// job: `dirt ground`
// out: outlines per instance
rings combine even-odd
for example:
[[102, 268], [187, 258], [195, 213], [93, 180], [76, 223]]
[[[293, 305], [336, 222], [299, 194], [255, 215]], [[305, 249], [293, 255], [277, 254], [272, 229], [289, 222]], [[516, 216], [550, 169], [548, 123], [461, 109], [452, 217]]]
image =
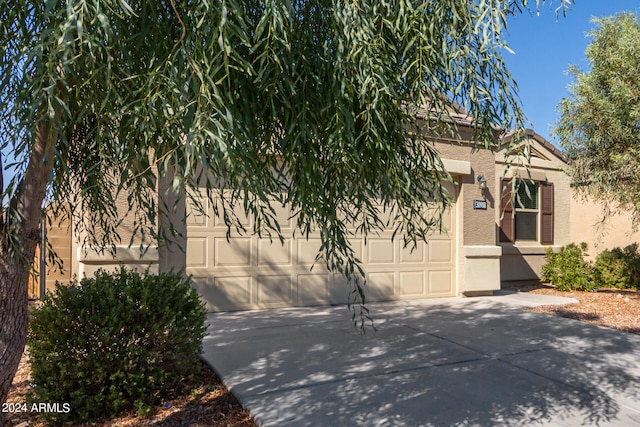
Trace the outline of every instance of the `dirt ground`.
[[[72, 427], [131, 427], [144, 426], [171, 427], [175, 426], [204, 427], [252, 427], [256, 426], [248, 412], [239, 404], [237, 400], [224, 386], [221, 381], [212, 370], [205, 365], [200, 378], [186, 388], [193, 390], [189, 394], [164, 402], [153, 410], [151, 414], [144, 418], [139, 418], [131, 414], [118, 418], [106, 420], [104, 422], [76, 425]], [[25, 395], [29, 390], [30, 373], [27, 353], [22, 359], [7, 402], [21, 404], [25, 402]], [[45, 427], [46, 423], [38, 422], [36, 414], [22, 413], [9, 413], [7, 419], [9, 427]]]

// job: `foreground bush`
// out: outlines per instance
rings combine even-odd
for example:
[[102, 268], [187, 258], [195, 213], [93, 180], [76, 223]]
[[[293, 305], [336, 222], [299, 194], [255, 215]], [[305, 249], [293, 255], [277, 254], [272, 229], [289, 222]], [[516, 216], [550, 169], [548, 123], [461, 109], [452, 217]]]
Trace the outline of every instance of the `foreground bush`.
[[548, 248], [545, 255], [546, 262], [542, 267], [541, 281], [552, 283], [558, 290], [565, 291], [577, 290], [586, 291], [595, 291], [597, 287], [593, 280], [592, 267], [585, 259], [587, 247], [586, 243], [582, 242], [579, 246], [572, 243], [562, 247], [558, 253], [554, 253], [552, 249]]
[[640, 254], [638, 250], [638, 244], [634, 243], [625, 247], [624, 249], [617, 247], [611, 250], [606, 250], [600, 253], [595, 260], [594, 269], [594, 279], [601, 287], [625, 289], [640, 289]]
[[200, 356], [204, 331], [205, 310], [196, 293], [189, 285], [189, 280], [178, 274], [144, 275], [122, 268], [115, 273], [98, 272], [94, 278], [86, 278], [67, 287], [58, 285], [53, 293], [45, 297], [42, 306], [33, 313], [30, 323], [28, 340], [33, 388], [33, 402], [68, 403], [71, 411], [47, 414], [48, 421], [59, 423], [65, 421], [82, 422], [133, 411], [141, 415], [179, 387], [185, 379], [197, 373], [200, 368]]

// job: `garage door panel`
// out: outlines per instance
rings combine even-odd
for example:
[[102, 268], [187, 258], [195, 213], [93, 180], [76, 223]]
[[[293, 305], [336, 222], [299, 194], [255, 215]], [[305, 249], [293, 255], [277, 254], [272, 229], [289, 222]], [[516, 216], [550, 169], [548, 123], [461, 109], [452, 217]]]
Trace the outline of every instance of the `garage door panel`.
[[[207, 229], [211, 220], [211, 216], [200, 212], [191, 200], [188, 200], [186, 204], [186, 223], [187, 227], [196, 228], [200, 228]], [[206, 199], [202, 199], [202, 207], [205, 213], [209, 212], [208, 206], [208, 202]]]
[[441, 295], [449, 295], [453, 293], [453, 279], [451, 270], [445, 270], [439, 271], [428, 271], [428, 286], [429, 294], [434, 296]]
[[453, 263], [452, 241], [448, 240], [431, 240], [428, 245], [428, 263]]
[[[344, 304], [348, 303], [350, 299], [351, 287], [342, 275], [337, 273], [331, 273], [332, 279], [330, 283], [330, 303], [335, 304]], [[362, 283], [362, 276], [356, 275]]]
[[247, 276], [219, 277], [214, 278], [198, 276], [192, 276], [192, 285], [201, 296], [201, 300], [205, 302], [205, 308], [209, 311], [223, 311], [243, 309], [248, 309], [252, 308], [251, 299], [251, 277]]
[[364, 246], [364, 239], [360, 238], [353, 238], [348, 240], [354, 252], [354, 257], [362, 261], [363, 260]]
[[282, 232], [289, 231], [293, 231], [294, 225], [295, 225], [294, 218], [292, 218], [292, 213], [284, 206], [274, 203], [273, 206], [275, 212], [275, 216], [280, 226]]
[[[243, 207], [236, 206], [233, 212], [236, 216], [236, 221], [248, 230], [251, 230], [252, 224], [251, 218], [247, 216], [242, 208]], [[209, 209], [209, 214], [213, 219], [212, 223], [216, 230], [223, 230], [226, 232], [227, 228], [228, 228], [222, 215], [215, 217], [213, 209]], [[220, 200], [216, 200], [217, 206], [220, 212], [222, 212], [222, 203]]]
[[211, 279], [208, 277], [197, 276], [192, 274], [191, 279], [191, 284], [192, 288], [196, 290], [200, 296], [200, 300], [205, 303], [205, 309], [208, 311], [218, 311], [215, 305], [214, 305], [210, 296], [211, 289], [210, 282]]
[[387, 271], [385, 272], [381, 272], [369, 273], [367, 285], [365, 287], [365, 294], [368, 301], [382, 301], [387, 300], [394, 295], [394, 278], [395, 274], [394, 271]]
[[401, 297], [419, 297], [426, 294], [426, 288], [425, 271], [401, 271], [399, 274], [399, 292]]
[[240, 266], [245, 267], [251, 266], [252, 250], [252, 239], [248, 237], [239, 237], [231, 238], [228, 242], [225, 237], [215, 238], [215, 262], [214, 267]]
[[454, 226], [453, 222], [453, 218], [451, 210], [448, 210], [443, 213], [442, 220], [443, 236], [446, 236], [446, 234], [452, 231]]
[[367, 259], [367, 263], [371, 265], [382, 264], [389, 264], [395, 262], [395, 246], [397, 242], [393, 242], [387, 238], [385, 239], [380, 238], [376, 239], [369, 239], [366, 245]]
[[222, 307], [231, 307], [238, 306], [247, 308], [252, 306], [251, 295], [251, 288], [252, 278], [249, 276], [233, 276], [229, 277], [216, 277], [212, 287], [210, 297], [214, 305]]
[[425, 262], [426, 246], [425, 242], [418, 242], [415, 248], [412, 249], [412, 246], [404, 247], [399, 242], [400, 248], [400, 263], [405, 264], [421, 264]]
[[297, 262], [298, 266], [307, 267], [311, 267], [315, 262], [317, 254], [321, 246], [321, 238], [311, 238], [308, 240], [297, 240], [298, 253], [297, 254]]
[[379, 217], [383, 225], [384, 230], [387, 232], [393, 232], [395, 229], [394, 220], [397, 214], [397, 209], [390, 209], [384, 210], [382, 205], [378, 205], [379, 213]]
[[198, 237], [194, 236], [189, 238], [186, 245], [186, 262], [187, 268], [204, 268], [208, 267], [209, 253], [209, 239], [206, 237]]
[[325, 274], [299, 274], [297, 280], [297, 305], [304, 305], [321, 304], [325, 303], [331, 299], [331, 291], [330, 286], [332, 278], [330, 273]]
[[[442, 237], [446, 239], [448, 234], [453, 232], [455, 227], [454, 218], [454, 213], [453, 209], [449, 209], [442, 213], [442, 221], [441, 225], [442, 229], [442, 236], [439, 236], [439, 233], [435, 233], [432, 237], [438, 238]], [[432, 208], [430, 209], [424, 209], [424, 217], [437, 217], [439, 214], [439, 208]]]
[[266, 275], [257, 277], [257, 301], [258, 306], [267, 308], [274, 307], [283, 307], [292, 305], [291, 292], [292, 277], [289, 275]]
[[258, 266], [291, 266], [294, 258], [292, 240], [290, 239], [284, 239], [283, 243], [278, 240], [258, 239]]

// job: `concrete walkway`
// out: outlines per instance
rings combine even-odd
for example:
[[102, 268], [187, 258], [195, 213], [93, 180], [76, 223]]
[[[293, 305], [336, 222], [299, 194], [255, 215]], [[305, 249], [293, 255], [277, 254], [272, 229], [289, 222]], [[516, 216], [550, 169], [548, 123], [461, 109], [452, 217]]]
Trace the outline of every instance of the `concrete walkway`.
[[459, 298], [369, 304], [377, 330], [362, 335], [350, 322], [351, 315], [344, 306], [303, 308], [210, 314], [208, 333], [204, 342], [204, 357], [261, 426], [513, 426], [546, 425], [559, 426], [602, 425], [629, 426], [640, 425], [640, 337], [567, 319], [524, 311], [525, 306], [572, 301], [524, 294], [506, 294], [493, 297]]

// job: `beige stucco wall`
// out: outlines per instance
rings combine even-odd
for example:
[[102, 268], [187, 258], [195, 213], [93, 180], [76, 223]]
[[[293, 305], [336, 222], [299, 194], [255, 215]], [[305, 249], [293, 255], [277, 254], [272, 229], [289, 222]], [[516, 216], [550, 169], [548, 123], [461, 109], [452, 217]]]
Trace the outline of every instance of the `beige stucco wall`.
[[[494, 154], [489, 150], [482, 149], [472, 152], [473, 148], [467, 144], [438, 142], [435, 147], [442, 158], [468, 161], [471, 165], [471, 175], [460, 176], [459, 195], [458, 201], [464, 208], [462, 226], [464, 231], [462, 243], [464, 246], [495, 245], [494, 215], [496, 207], [496, 200], [495, 192], [490, 188], [483, 193], [480, 189], [476, 180], [478, 175], [484, 175], [489, 183], [495, 179], [495, 161]], [[473, 210], [473, 200], [484, 200], [486, 196], [488, 210]]]
[[[141, 272], [147, 271], [156, 274], [159, 270], [159, 254], [156, 240], [148, 234], [143, 237], [139, 234], [134, 234], [135, 208], [129, 212], [129, 203], [125, 194], [120, 194], [116, 200], [117, 214], [122, 220], [118, 227], [120, 239], [113, 242], [115, 248], [108, 249], [87, 246], [85, 242], [86, 232], [101, 233], [101, 230], [94, 227], [87, 223], [87, 229], [80, 234], [74, 234], [72, 245], [74, 256], [71, 273], [79, 279], [92, 276], [99, 269], [113, 271], [122, 266]], [[158, 197], [158, 191], [152, 192], [153, 201], [157, 207]]]
[[[459, 194], [457, 200], [458, 235], [457, 246], [457, 275], [459, 294], [475, 294], [490, 293], [500, 287], [500, 277], [499, 264], [500, 248], [496, 246], [496, 231], [494, 223], [495, 212], [497, 208], [497, 200], [495, 191], [491, 186], [486, 190], [480, 190], [477, 180], [478, 175], [483, 175], [489, 183], [495, 181], [495, 155], [491, 150], [483, 149], [475, 149], [469, 142], [445, 141], [435, 142], [435, 147], [442, 158], [469, 162], [471, 166], [470, 173], [457, 177]], [[488, 209], [474, 209], [474, 200], [486, 200]], [[471, 140], [470, 133], [463, 136]]]
[[102, 251], [89, 248], [84, 248], [78, 253], [79, 267], [79, 277], [91, 277], [98, 270], [115, 271], [121, 266], [140, 272], [158, 273], [158, 261], [159, 257], [157, 248], [152, 247], [141, 253], [138, 247], [132, 248], [125, 246], [117, 246], [114, 253], [109, 250]]
[[589, 258], [594, 259], [601, 252], [606, 249], [611, 249], [615, 247], [624, 247], [633, 243], [640, 242], [640, 231], [634, 231], [632, 220], [629, 212], [617, 211], [603, 222], [605, 211], [602, 203], [589, 199], [586, 200], [578, 196], [572, 189], [571, 208], [570, 241], [574, 243], [587, 242]]
[[571, 239], [570, 229], [571, 215], [571, 196], [570, 179], [566, 173], [562, 170], [546, 170], [549, 181], [554, 183], [554, 246], [561, 246], [570, 243]]

